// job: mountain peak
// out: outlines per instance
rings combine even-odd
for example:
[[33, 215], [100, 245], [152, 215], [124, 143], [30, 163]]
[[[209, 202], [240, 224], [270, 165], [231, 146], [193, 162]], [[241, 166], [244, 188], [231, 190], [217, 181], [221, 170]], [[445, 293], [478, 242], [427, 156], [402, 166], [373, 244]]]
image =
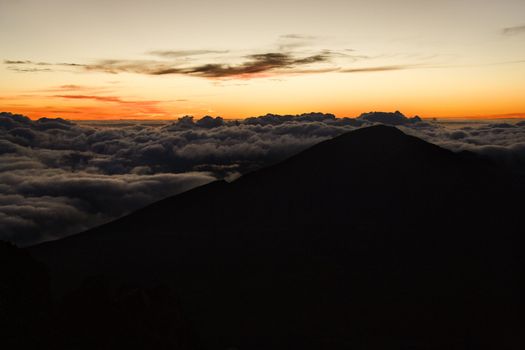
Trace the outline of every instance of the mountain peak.
[[[413, 138], [403, 132], [396, 127], [382, 124], [378, 124], [371, 126], [357, 129], [343, 134], [325, 142], [328, 144], [332, 143], [337, 145], [339, 147], [352, 147], [353, 144], [369, 145], [394, 144], [402, 142], [408, 138]], [[365, 151], [362, 148], [361, 151]]]
[[358, 129], [351, 131], [329, 140], [322, 142], [303, 152], [298, 156], [309, 155], [313, 158], [323, 159], [327, 160], [333, 158], [337, 161], [343, 161], [338, 157], [342, 155], [347, 159], [345, 161], [355, 161], [366, 158], [383, 159], [387, 159], [390, 161], [397, 161], [400, 155], [419, 158], [435, 155], [439, 157], [452, 154], [452, 152], [413, 136], [407, 134], [393, 126], [379, 124], [368, 127]]
[[404, 114], [399, 111], [391, 112], [379, 112], [375, 111], [361, 114], [357, 119], [375, 123], [381, 123], [391, 125], [398, 125], [411, 124], [421, 122], [421, 118], [417, 116], [410, 118], [406, 117]]
[[378, 124], [372, 126], [361, 128], [345, 134], [349, 134], [352, 133], [355, 135], [361, 134], [365, 134], [368, 136], [374, 136], [372, 135], [380, 136], [377, 134], [388, 135], [393, 135], [402, 136], [407, 135], [404, 133], [396, 127], [394, 126], [382, 124]]

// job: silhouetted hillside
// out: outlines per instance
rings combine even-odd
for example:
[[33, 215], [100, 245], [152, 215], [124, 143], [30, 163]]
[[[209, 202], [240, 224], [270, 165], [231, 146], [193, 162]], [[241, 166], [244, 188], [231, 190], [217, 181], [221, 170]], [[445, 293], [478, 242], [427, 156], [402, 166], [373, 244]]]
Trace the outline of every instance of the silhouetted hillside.
[[45, 335], [42, 331], [43, 325], [47, 324], [51, 303], [49, 291], [49, 277], [43, 264], [36, 262], [28, 253], [7, 242], [0, 241], [0, 347], [7, 349], [20, 349], [39, 348]]
[[215, 182], [156, 203], [121, 219], [75, 236], [29, 248], [31, 253], [49, 266], [55, 292], [62, 293], [78, 286], [86, 275], [103, 275], [114, 284], [130, 283], [145, 288], [162, 282], [174, 285], [183, 311], [195, 326], [206, 347], [212, 349], [296, 349], [300, 348], [323, 349], [523, 349], [525, 327], [520, 315], [523, 299], [523, 225], [518, 204], [525, 192], [517, 176], [467, 154], [456, 154], [387, 126], [375, 126], [357, 130], [318, 144], [277, 165], [248, 174], [231, 183]]
[[182, 311], [179, 299], [173, 288], [167, 285], [159, 285], [153, 288], [144, 288], [128, 285], [116, 285], [102, 276], [87, 276], [79, 286], [57, 299], [51, 298], [49, 287], [49, 277], [44, 265], [35, 261], [27, 252], [0, 240], [0, 344], [2, 349], [16, 350], [35, 349], [63, 350], [78, 349], [168, 349], [186, 350], [198, 348], [198, 341], [192, 328]]

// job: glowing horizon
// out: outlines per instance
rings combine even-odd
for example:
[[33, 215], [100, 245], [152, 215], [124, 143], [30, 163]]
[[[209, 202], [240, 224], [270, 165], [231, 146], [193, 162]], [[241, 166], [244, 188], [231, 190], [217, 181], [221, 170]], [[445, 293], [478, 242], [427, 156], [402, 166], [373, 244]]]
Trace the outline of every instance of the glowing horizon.
[[269, 1], [262, 7], [251, 1], [124, 1], [103, 1], [28, 0], [13, 2], [0, 2], [0, 44], [3, 49], [0, 67], [0, 106], [2, 111], [23, 114], [35, 119], [42, 117], [59, 117], [72, 120], [175, 119], [186, 114], [199, 118], [206, 115], [237, 119], [267, 114], [298, 114], [316, 111], [334, 114], [339, 117], [355, 117], [364, 112], [399, 110], [408, 116], [419, 115], [424, 118], [525, 118], [525, 17], [525, 2], [517, 0], [483, 3], [473, 0], [432, 2], [411, 0], [327, 1], [322, 5], [313, 1]]

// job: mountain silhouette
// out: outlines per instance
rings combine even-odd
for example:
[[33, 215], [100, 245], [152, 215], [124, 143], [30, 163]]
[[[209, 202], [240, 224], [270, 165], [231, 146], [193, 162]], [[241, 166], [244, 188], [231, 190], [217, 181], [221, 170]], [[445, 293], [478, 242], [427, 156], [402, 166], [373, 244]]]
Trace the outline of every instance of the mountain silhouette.
[[168, 282], [175, 286], [184, 312], [198, 331], [203, 347], [211, 349], [480, 349], [519, 349], [525, 345], [521, 335], [525, 330], [523, 317], [523, 235], [525, 229], [518, 204], [525, 194], [521, 178], [469, 153], [454, 153], [404, 133], [394, 127], [379, 125], [353, 131], [320, 143], [280, 163], [245, 175], [231, 183], [218, 181], [160, 201], [113, 222], [67, 238], [27, 248], [33, 256], [48, 265], [55, 294], [60, 294], [81, 284], [86, 276], [103, 275], [115, 284], [137, 285], [142, 288]]

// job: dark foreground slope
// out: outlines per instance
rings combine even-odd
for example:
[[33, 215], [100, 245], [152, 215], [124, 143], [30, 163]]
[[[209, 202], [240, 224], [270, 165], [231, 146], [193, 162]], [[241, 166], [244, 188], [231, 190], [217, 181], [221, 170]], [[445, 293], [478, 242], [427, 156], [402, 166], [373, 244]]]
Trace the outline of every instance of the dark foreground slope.
[[156, 203], [119, 220], [75, 236], [29, 248], [31, 253], [49, 266], [53, 286], [60, 293], [77, 285], [87, 276], [104, 275], [116, 285], [147, 286], [168, 282], [175, 286], [184, 312], [197, 330], [204, 347], [212, 349], [296, 349], [300, 348], [323, 349], [490, 349], [524, 349], [525, 323], [523, 317], [523, 223], [518, 204], [525, 194], [518, 179], [466, 154], [456, 154], [386, 126], [375, 126], [354, 131], [317, 145], [277, 165], [246, 175], [232, 183], [216, 182]]

